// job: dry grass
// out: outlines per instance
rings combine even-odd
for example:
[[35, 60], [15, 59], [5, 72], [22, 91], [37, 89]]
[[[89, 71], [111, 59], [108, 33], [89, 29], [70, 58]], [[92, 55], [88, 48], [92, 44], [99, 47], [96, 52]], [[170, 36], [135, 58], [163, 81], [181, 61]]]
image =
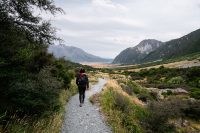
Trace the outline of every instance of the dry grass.
[[123, 91], [121, 87], [117, 82], [118, 81], [113, 80], [109, 80], [106, 84], [103, 89], [113, 88], [114, 90], [126, 97], [127, 97], [134, 103], [141, 106], [145, 106], [143, 105], [145, 104], [136, 97], [131, 96], [124, 91]]
[[34, 123], [33, 126], [32, 131], [30, 132], [35, 133], [59, 133], [63, 122], [64, 114], [62, 113], [56, 113], [54, 114], [47, 119], [49, 120], [43, 119], [39, 121]]
[[98, 77], [94, 75], [96, 74], [92, 73], [89, 73], [88, 76], [90, 84], [92, 84], [92, 85], [98, 82]]
[[119, 85], [115, 80], [109, 80], [105, 85], [102, 92], [100, 93], [99, 100], [101, 106], [101, 110], [105, 115], [106, 121], [112, 126], [113, 132], [118, 133], [129, 133], [133, 132], [137, 133], [141, 133], [144, 131], [143, 130], [139, 123], [139, 119], [145, 115], [145, 111], [143, 107], [144, 104], [135, 97], [133, 97], [129, 95], [125, 92], [122, 89]]
[[94, 76], [97, 76], [99, 78], [109, 78], [110, 77], [108, 73], [105, 73], [99, 72]]
[[193, 120], [189, 119], [186, 119], [186, 120], [188, 123], [189, 124], [184, 126], [182, 125], [183, 123], [183, 119], [180, 124], [180, 119], [172, 119], [168, 121], [170, 122], [169, 123], [176, 125], [176, 128], [178, 129], [176, 129], [178, 133], [184, 133], [182, 132], [187, 133], [191, 132], [195, 133], [199, 133], [200, 131], [200, 122], [198, 121]]
[[200, 132], [200, 122], [194, 121], [191, 122], [191, 127], [192, 127]]
[[99, 104], [99, 99], [100, 93], [97, 93], [93, 95], [89, 98], [89, 101], [93, 104]]
[[90, 84], [94, 85], [95, 84], [97, 83], [99, 78], [109, 78], [109, 75], [106, 73], [99, 72], [97, 73], [88, 73], [88, 76]]
[[194, 60], [190, 61], [187, 60], [183, 61], [176, 62], [165, 64], [152, 66], [143, 68], [134, 69], [130, 69], [127, 71], [133, 71], [137, 72], [141, 70], [141, 69], [145, 69], [158, 68], [161, 66], [163, 66], [169, 68], [182, 68], [196, 66], [200, 66], [200, 61], [198, 60]]

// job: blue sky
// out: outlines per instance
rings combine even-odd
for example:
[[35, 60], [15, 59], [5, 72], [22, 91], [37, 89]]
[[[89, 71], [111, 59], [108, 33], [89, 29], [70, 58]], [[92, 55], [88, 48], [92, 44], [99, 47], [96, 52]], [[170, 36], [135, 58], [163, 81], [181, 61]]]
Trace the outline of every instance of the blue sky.
[[180, 37], [188, 33], [200, 28], [200, 0], [55, 0], [55, 4], [60, 7], [64, 9], [65, 14], [57, 14], [55, 17], [51, 16], [47, 19], [51, 19], [54, 26], [58, 29], [57, 34], [59, 36], [65, 41], [64, 44], [81, 48], [86, 51], [92, 54], [103, 57], [113, 58], [123, 50], [128, 47], [132, 47], [136, 45], [144, 39], [156, 39], [162, 41], [167, 41], [176, 38]]

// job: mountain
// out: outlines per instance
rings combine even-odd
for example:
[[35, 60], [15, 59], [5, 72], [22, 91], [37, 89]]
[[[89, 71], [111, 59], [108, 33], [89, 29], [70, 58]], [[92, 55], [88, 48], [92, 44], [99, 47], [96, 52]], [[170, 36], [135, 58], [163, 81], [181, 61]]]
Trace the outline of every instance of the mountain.
[[146, 56], [142, 61], [143, 62], [147, 62], [159, 60], [163, 60], [178, 57], [183, 56], [188, 54], [197, 53], [195, 52], [200, 52], [200, 29], [197, 30], [191, 33], [180, 38], [169, 41], [165, 43], [166, 44], [162, 46], [157, 49]]
[[140, 63], [143, 58], [151, 52], [163, 45], [165, 44], [163, 42], [152, 39], [146, 39], [148, 40], [144, 40], [140, 42], [137, 46], [128, 48], [124, 50], [114, 59], [113, 64], [135, 64]]
[[64, 57], [66, 60], [70, 60], [71, 61], [80, 63], [83, 62], [98, 62], [107, 63], [112, 62], [112, 59], [106, 59], [90, 54], [79, 48], [71, 46], [67, 46], [62, 44], [60, 45], [53, 45], [49, 46], [48, 51], [50, 52], [48, 53], [53, 53], [55, 57], [60, 58], [60, 57]]

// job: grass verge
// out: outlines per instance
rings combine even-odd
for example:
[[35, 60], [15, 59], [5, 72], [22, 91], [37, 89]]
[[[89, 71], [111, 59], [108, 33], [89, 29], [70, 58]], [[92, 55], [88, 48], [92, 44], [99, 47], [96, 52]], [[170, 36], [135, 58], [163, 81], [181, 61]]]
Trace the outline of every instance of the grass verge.
[[112, 126], [114, 132], [119, 133], [127, 133], [131, 132], [138, 133], [142, 133], [144, 132], [141, 126], [140, 127], [139, 119], [141, 119], [146, 116], [146, 111], [143, 107], [139, 101], [134, 98], [129, 97], [129, 95], [125, 93], [122, 93], [122, 91], [119, 86], [117, 86], [116, 82], [112, 81], [111, 81], [104, 87], [104, 91], [100, 94], [99, 101], [101, 105], [103, 113], [106, 115], [108, 123]]

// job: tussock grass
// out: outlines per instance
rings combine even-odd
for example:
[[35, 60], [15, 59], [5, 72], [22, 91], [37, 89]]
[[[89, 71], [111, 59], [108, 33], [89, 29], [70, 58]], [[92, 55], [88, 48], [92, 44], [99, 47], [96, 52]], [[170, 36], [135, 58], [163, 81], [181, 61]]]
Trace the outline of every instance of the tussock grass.
[[123, 90], [119, 84], [118, 85], [117, 81], [113, 80], [109, 80], [106, 84], [104, 88], [105, 89], [112, 88], [119, 93], [126, 97], [130, 99], [130, 101], [131, 101], [136, 104], [140, 106], [144, 106], [144, 103], [141, 101], [136, 97], [131, 96], [124, 91]]
[[103, 111], [107, 118], [108, 123], [113, 127], [113, 131], [117, 133], [130, 133], [128, 132], [140, 133], [144, 132], [142, 128], [139, 123], [139, 119], [142, 119], [145, 115], [146, 113], [144, 108], [143, 107], [143, 103], [136, 98], [137, 97], [132, 97], [122, 90], [122, 88], [118, 85], [116, 81], [112, 80], [111, 80], [107, 82], [108, 83], [104, 86], [103, 90], [100, 95], [99, 100]]

